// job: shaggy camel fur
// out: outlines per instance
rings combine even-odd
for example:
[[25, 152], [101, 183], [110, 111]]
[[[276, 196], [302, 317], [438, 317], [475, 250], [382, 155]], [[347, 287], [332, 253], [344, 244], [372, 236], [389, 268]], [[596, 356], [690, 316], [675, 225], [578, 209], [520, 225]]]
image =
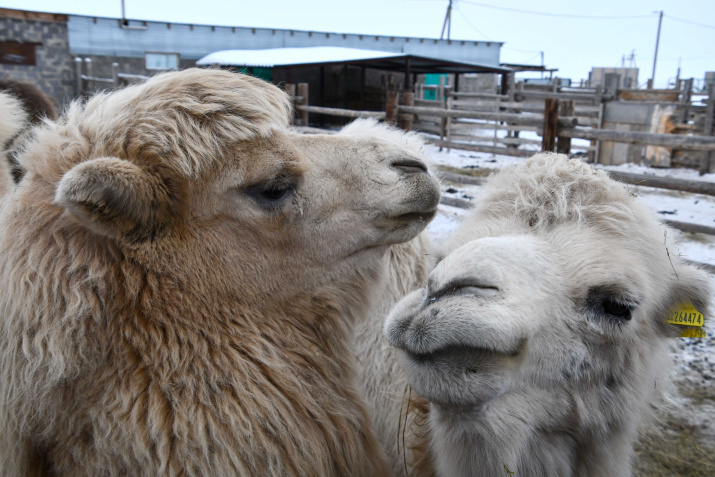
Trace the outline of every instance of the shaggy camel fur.
[[286, 131], [289, 103], [282, 91], [260, 80], [223, 71], [194, 69], [159, 75], [140, 85], [71, 105], [63, 118], [36, 129], [19, 159], [28, 172], [13, 194], [4, 196], [0, 214], [0, 384], [0, 467], [5, 475], [103, 476], [210, 475], [385, 475], [389, 473], [355, 383], [350, 326], [367, 311], [389, 247], [414, 238], [436, 212], [440, 190], [414, 150], [374, 125], [375, 139], [363, 127], [332, 136], [299, 136]]
[[13, 182], [11, 175], [11, 164], [9, 155], [10, 143], [20, 132], [26, 125], [28, 120], [28, 116], [22, 105], [21, 101], [13, 95], [6, 92], [0, 91], [0, 195], [3, 195], [12, 186]]
[[[57, 112], [58, 108], [55, 100], [46, 94], [35, 85], [10, 77], [0, 78], [0, 93], [7, 93], [18, 99], [22, 104], [22, 108], [28, 115], [26, 119], [22, 121], [15, 120], [19, 130], [9, 139], [15, 139], [32, 124], [38, 124], [44, 119], [56, 120], [57, 116]], [[16, 142], [7, 140], [4, 144], [6, 149], [6, 160], [10, 161], [10, 167], [12, 172], [13, 178], [16, 183], [20, 181], [24, 173], [23, 169], [19, 167], [14, 157], [17, 147]]]
[[682, 263], [667, 239], [667, 230], [623, 186], [583, 163], [558, 155], [539, 154], [522, 165], [501, 172], [489, 181], [478, 207], [448, 244], [446, 257], [431, 272], [427, 287], [411, 294], [398, 304], [386, 322], [385, 331], [390, 343], [400, 349], [407, 376], [415, 391], [430, 401], [429, 420], [433, 458], [440, 476], [501, 476], [513, 471], [515, 476], [630, 476], [632, 449], [639, 427], [648, 421], [654, 406], [668, 387], [671, 350], [681, 327], [668, 323], [669, 312], [684, 303], [691, 303], [704, 314], [708, 313], [710, 294], [708, 277], [704, 272]]

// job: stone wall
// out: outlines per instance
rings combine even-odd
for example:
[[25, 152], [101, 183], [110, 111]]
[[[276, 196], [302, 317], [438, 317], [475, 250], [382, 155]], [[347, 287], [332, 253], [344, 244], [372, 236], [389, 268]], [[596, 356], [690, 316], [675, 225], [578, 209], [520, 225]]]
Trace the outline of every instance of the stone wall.
[[0, 9], [0, 42], [5, 41], [35, 44], [35, 65], [9, 64], [0, 63], [0, 76], [17, 78], [35, 84], [41, 89], [56, 99], [59, 105], [63, 105], [75, 96], [75, 82], [74, 63], [69, 51], [67, 28], [67, 16], [63, 15]]

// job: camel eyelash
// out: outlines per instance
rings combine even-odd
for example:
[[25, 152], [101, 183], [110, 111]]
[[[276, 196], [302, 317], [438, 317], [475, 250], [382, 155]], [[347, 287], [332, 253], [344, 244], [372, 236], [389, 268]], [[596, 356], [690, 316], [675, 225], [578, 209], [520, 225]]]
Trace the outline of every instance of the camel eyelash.
[[598, 319], [607, 319], [620, 327], [631, 320], [633, 313], [638, 306], [640, 301], [634, 294], [617, 285], [606, 285], [591, 288], [588, 293], [585, 304], [591, 316]]

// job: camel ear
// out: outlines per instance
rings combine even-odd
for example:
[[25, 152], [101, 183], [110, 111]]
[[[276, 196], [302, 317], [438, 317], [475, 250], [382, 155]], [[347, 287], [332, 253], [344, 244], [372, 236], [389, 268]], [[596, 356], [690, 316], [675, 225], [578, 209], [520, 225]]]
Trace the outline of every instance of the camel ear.
[[704, 323], [711, 318], [712, 298], [712, 293], [709, 276], [705, 271], [686, 265], [677, 268], [677, 278], [675, 282], [664, 311], [662, 320], [667, 336], [684, 336], [697, 337], [705, 331]]
[[123, 239], [133, 242], [140, 242], [154, 237], [162, 226], [162, 218], [169, 204], [167, 187], [159, 176], [148, 172], [128, 161], [110, 157], [102, 157], [78, 164], [63, 175], [56, 192], [55, 202], [64, 208], [84, 225], [96, 233], [117, 239]]

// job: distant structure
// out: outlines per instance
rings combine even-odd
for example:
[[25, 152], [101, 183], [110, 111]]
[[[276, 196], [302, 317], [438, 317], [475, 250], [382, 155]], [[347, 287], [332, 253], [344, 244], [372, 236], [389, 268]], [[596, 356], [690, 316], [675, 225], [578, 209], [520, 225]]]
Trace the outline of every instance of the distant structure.
[[631, 68], [623, 67], [619, 68], [615, 67], [593, 67], [589, 75], [587, 87], [605, 86], [611, 82], [608, 79], [616, 75], [619, 77], [618, 87], [624, 89], [636, 89], [638, 86], [638, 68]]
[[195, 66], [197, 60], [212, 52], [231, 49], [251, 50], [256, 49], [332, 46], [407, 54], [491, 66], [499, 69], [502, 42], [492, 42], [351, 34], [293, 30], [201, 25], [70, 15], [7, 9], [0, 9], [0, 74], [9, 74], [35, 83], [62, 103], [76, 95], [77, 75], [75, 68], [75, 58], [90, 59], [93, 77], [112, 78], [112, 63], [119, 63], [119, 73], [150, 75], [163, 70]]

